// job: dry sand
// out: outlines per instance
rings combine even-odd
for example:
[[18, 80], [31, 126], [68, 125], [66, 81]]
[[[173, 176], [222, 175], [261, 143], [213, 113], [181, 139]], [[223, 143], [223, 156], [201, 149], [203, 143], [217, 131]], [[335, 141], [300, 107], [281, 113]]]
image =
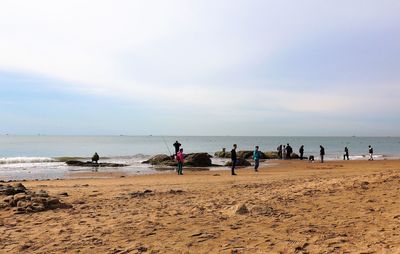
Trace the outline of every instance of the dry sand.
[[338, 161], [321, 164], [296, 161], [281, 161], [271, 167], [264, 167], [257, 173], [250, 169], [240, 169], [235, 177], [229, 175], [229, 171], [191, 172], [184, 171], [185, 175], [165, 174], [138, 176], [104, 175], [115, 177], [111, 179], [91, 179], [39, 181], [23, 182], [29, 189], [36, 190], [44, 189], [53, 195], [66, 191], [70, 196], [61, 198], [66, 203], [73, 204], [73, 209], [61, 209], [29, 214], [15, 215], [9, 210], [0, 210], [0, 253], [400, 253], [400, 161], [382, 161]]

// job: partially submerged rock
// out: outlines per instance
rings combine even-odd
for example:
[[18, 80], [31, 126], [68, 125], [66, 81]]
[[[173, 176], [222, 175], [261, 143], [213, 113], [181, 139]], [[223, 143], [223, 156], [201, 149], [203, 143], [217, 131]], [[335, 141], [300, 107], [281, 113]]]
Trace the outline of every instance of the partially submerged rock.
[[[251, 166], [251, 163], [245, 159], [239, 158], [238, 157], [236, 164], [236, 166], [242, 167], [246, 167]], [[227, 166], [231, 167], [232, 165], [232, 161], [229, 161], [224, 165]]]
[[[193, 153], [189, 154], [185, 154], [185, 161], [184, 166], [197, 167], [208, 167], [213, 166], [212, 164], [211, 157], [212, 156], [207, 153]], [[177, 165], [177, 161], [171, 156], [169, 156], [164, 154], [160, 154], [152, 157], [148, 160], [141, 163], [148, 164], [150, 164], [154, 166], [169, 167], [176, 167]]]
[[82, 162], [84, 161], [73, 160], [69, 160], [71, 161], [66, 161], [66, 164], [70, 166], [90, 167], [123, 167], [127, 166], [126, 164], [110, 163], [94, 163], [90, 161]]
[[205, 167], [212, 166], [211, 156], [207, 153], [194, 153], [192, 154], [188, 154], [185, 158], [185, 166], [200, 167]]
[[[274, 151], [269, 151], [267, 152], [260, 152], [261, 154], [260, 159], [278, 159], [278, 153]], [[253, 151], [247, 150], [242, 150], [244, 151], [239, 151], [237, 152], [237, 156], [238, 158], [247, 159], [252, 159], [253, 157]], [[228, 152], [219, 151], [219, 152], [214, 153], [215, 157], [222, 158], [231, 158], [231, 154], [232, 153]]]

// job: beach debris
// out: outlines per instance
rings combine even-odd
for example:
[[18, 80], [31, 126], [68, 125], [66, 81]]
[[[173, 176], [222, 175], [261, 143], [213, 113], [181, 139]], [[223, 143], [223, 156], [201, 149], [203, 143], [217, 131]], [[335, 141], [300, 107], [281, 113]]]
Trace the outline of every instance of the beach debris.
[[129, 166], [125, 164], [113, 163], [94, 163], [90, 161], [83, 162], [83, 161], [74, 160], [70, 160], [65, 162], [68, 166], [72, 166], [89, 167], [122, 167]]
[[235, 206], [234, 211], [235, 209], [235, 214], [244, 215], [244, 214], [248, 214], [249, 212], [249, 211], [246, 205], [245, 204], [242, 204]]
[[70, 195], [66, 192], [61, 192], [57, 194], [60, 196], [66, 196], [66, 197]]
[[151, 190], [144, 190], [143, 192], [137, 191], [139, 192], [133, 192], [129, 193], [130, 196], [135, 198], [140, 197], [142, 197], [154, 195], [153, 191]]
[[42, 190], [34, 192], [28, 190], [20, 183], [13, 186], [9, 185], [0, 185], [0, 195], [6, 196], [0, 204], [0, 209], [12, 209], [15, 214], [21, 214], [25, 213], [38, 212], [62, 208], [72, 208], [72, 206], [68, 204], [61, 202], [58, 198], [49, 196], [49, 195], [46, 191]]
[[353, 186], [353, 188], [360, 188], [364, 190], [368, 190], [369, 188], [369, 182], [365, 181], [359, 182], [361, 181], [354, 181]]
[[185, 192], [182, 190], [174, 190], [172, 189], [168, 192], [171, 194], [181, 194]]

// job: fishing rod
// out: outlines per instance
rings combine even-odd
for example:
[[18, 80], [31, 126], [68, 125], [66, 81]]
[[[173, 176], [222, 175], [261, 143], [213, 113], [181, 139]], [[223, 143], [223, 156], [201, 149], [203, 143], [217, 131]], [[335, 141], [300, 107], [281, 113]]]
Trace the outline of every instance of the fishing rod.
[[168, 151], [170, 156], [172, 157], [172, 154], [170, 150], [168, 145], [167, 144], [166, 140], [165, 139], [163, 135], [162, 138], [166, 147], [167, 147]]

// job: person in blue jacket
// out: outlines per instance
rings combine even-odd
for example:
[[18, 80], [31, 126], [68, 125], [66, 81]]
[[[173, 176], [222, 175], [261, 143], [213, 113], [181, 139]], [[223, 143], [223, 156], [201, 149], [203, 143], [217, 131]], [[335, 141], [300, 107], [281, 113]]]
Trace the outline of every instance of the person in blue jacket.
[[258, 172], [260, 158], [261, 156], [261, 154], [259, 150], [259, 146], [255, 146], [255, 149], [253, 153], [253, 159], [255, 163], [254, 166], [255, 171]]

